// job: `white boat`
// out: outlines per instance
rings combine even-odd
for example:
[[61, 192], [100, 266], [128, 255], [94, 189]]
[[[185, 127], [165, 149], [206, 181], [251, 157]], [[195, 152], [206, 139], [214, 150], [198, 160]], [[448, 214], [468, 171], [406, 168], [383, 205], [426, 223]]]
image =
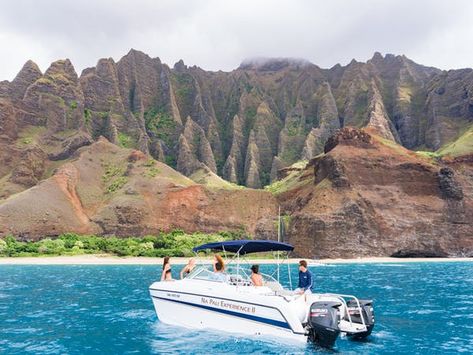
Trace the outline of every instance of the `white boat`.
[[[341, 332], [351, 337], [364, 338], [370, 334], [374, 325], [372, 301], [362, 301], [351, 295], [329, 294], [298, 294], [293, 291], [284, 289], [278, 280], [268, 275], [263, 275], [264, 286], [254, 286], [240, 262], [240, 257], [253, 252], [289, 252], [294, 249], [290, 244], [263, 240], [240, 240], [207, 244], [194, 248], [195, 252], [207, 249], [234, 253], [236, 264], [233, 268], [227, 268], [225, 274], [216, 274], [205, 266], [198, 266], [183, 280], [154, 282], [150, 287], [150, 292], [158, 318], [164, 323], [186, 327], [205, 329], [212, 329], [239, 334], [273, 337], [301, 342], [313, 341], [324, 347], [332, 347]], [[279, 275], [279, 262], [275, 274]]]

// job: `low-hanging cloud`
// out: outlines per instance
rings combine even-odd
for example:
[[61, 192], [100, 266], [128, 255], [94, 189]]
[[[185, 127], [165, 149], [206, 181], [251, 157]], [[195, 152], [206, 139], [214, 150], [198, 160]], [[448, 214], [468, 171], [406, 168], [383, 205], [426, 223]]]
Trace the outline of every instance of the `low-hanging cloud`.
[[70, 58], [78, 71], [95, 64], [99, 57], [112, 57], [117, 60], [131, 48], [139, 49], [170, 64], [182, 59], [188, 64], [197, 65], [210, 70], [230, 70], [237, 67], [243, 59], [261, 57], [290, 57], [303, 58], [323, 67], [330, 67], [337, 63], [346, 64], [353, 58], [366, 61], [376, 51], [406, 55], [419, 63], [447, 69], [473, 66], [473, 48], [470, 44], [473, 37], [473, 2], [468, 0], [454, 0], [447, 2], [392, 0], [340, 0], [322, 1], [300, 0], [198, 0], [194, 1], [174, 0], [101, 0], [93, 1], [17, 0], [2, 1], [0, 9], [0, 80], [13, 78], [26, 60], [33, 59], [44, 71], [52, 61], [61, 58]]

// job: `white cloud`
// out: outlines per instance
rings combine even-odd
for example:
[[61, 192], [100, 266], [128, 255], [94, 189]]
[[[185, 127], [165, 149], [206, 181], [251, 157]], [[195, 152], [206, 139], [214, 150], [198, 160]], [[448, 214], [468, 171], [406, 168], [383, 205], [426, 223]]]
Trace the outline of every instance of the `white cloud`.
[[376, 51], [406, 55], [422, 64], [436, 66], [444, 69], [473, 66], [473, 48], [470, 44], [473, 38], [473, 2], [468, 0], [453, 0], [448, 2], [393, 0], [333, 0], [329, 1], [293, 0], [198, 0], [194, 1], [174, 0], [92, 0], [86, 1], [64, 0], [18, 0], [10, 2], [3, 1], [0, 13], [0, 78], [11, 80], [27, 59], [33, 59], [44, 71], [52, 60], [69, 57], [79, 72], [85, 67], [94, 65], [99, 58], [111, 56], [117, 60], [131, 48], [139, 49], [171, 65], [181, 58], [188, 64], [214, 70], [232, 70], [246, 57], [299, 57], [307, 59], [323, 67], [330, 67], [339, 62], [346, 65], [352, 58], [365, 61]]

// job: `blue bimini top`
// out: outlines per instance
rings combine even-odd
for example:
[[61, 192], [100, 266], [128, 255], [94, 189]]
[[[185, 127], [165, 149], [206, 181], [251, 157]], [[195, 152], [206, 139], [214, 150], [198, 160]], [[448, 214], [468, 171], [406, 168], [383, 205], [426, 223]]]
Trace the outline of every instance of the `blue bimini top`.
[[295, 248], [291, 245], [286, 243], [268, 240], [232, 240], [234, 241], [229, 241], [209, 243], [198, 246], [192, 249], [196, 252], [209, 249], [212, 250], [217, 250], [235, 253], [239, 253], [241, 255], [252, 253], [260, 252], [279, 251], [285, 251], [290, 252]]

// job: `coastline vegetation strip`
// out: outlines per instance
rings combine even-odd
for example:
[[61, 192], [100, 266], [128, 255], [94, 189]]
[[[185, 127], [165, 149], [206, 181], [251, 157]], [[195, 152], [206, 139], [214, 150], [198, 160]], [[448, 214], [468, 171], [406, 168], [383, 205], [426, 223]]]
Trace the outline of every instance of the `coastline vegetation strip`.
[[65, 256], [91, 254], [107, 254], [121, 256], [135, 256], [158, 257], [170, 256], [175, 257], [184, 257], [193, 256], [192, 248], [201, 244], [227, 240], [238, 239], [242, 237], [239, 233], [227, 232], [221, 232], [210, 234], [197, 232], [189, 234], [181, 230], [175, 230], [168, 233], [161, 232], [157, 235], [151, 235], [140, 237], [126, 237], [86, 235], [80, 235], [73, 233], [62, 234], [55, 238], [47, 238], [36, 241], [21, 241], [12, 236], [0, 238], [0, 257], [58, 256]]

